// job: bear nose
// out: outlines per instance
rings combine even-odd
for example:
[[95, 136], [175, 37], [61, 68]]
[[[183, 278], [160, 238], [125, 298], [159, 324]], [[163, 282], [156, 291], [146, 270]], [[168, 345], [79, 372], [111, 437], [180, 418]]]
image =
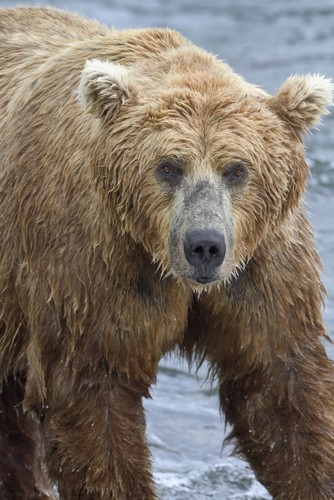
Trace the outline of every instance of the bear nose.
[[225, 257], [226, 249], [225, 239], [223, 233], [215, 229], [206, 229], [200, 230], [196, 229], [196, 230], [187, 231], [184, 242], [184, 250], [187, 261], [203, 276], [210, 276], [215, 269], [221, 265]]

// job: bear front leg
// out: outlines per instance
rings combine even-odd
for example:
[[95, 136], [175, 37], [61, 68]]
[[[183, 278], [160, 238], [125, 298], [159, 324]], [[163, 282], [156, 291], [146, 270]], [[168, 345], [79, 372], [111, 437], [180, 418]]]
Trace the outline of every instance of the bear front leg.
[[262, 369], [256, 369], [236, 378], [225, 376], [221, 372], [220, 401], [228, 422], [233, 426], [231, 437], [236, 439], [238, 449], [247, 459], [253, 468], [259, 481], [263, 483], [275, 500], [334, 500], [334, 380], [332, 363], [328, 360], [323, 348], [317, 340], [310, 344], [299, 345], [298, 351], [291, 352], [287, 351], [285, 359], [277, 359], [275, 364], [263, 364]]
[[57, 374], [57, 379], [48, 390], [48, 406], [44, 419], [47, 461], [51, 478], [58, 483], [60, 500], [137, 500], [152, 500], [157, 499], [151, 473], [151, 460], [145, 436], [145, 422], [141, 398], [143, 385], [132, 388], [130, 384], [116, 376], [104, 374], [82, 376], [76, 385], [69, 376]]
[[56, 500], [57, 496], [51, 487], [47, 478], [43, 459], [44, 455], [39, 422], [30, 414], [23, 412], [22, 401], [24, 396], [25, 376], [19, 373], [15, 375], [9, 375], [1, 383], [0, 394], [0, 500]]
[[216, 325], [220, 325], [220, 346], [211, 356], [220, 378], [220, 401], [228, 421], [233, 427], [231, 435], [236, 438], [238, 448], [251, 464], [258, 478], [277, 500], [334, 500], [334, 365], [328, 358], [321, 341], [326, 333], [322, 318], [322, 300], [324, 290], [319, 277], [319, 259], [314, 249], [306, 221], [296, 226], [298, 234], [289, 247], [276, 243], [276, 253], [267, 249], [258, 253], [227, 291], [218, 314]]

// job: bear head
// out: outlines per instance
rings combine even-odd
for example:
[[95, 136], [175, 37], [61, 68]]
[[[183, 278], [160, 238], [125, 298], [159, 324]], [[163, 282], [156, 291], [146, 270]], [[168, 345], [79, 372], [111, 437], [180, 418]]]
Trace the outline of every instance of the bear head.
[[96, 119], [98, 130], [92, 170], [96, 187], [101, 194], [110, 213], [110, 223], [144, 247], [163, 272], [190, 283], [195, 290], [228, 279], [247, 263], [263, 240], [274, 235], [297, 208], [304, 190], [308, 168], [305, 162], [301, 135], [315, 124], [331, 102], [333, 86], [329, 80], [319, 75], [293, 76], [286, 81], [276, 95], [272, 96], [245, 81], [231, 70], [229, 66], [190, 44], [168, 50], [131, 66], [125, 66], [110, 61], [88, 60], [82, 72], [79, 95], [85, 110]]

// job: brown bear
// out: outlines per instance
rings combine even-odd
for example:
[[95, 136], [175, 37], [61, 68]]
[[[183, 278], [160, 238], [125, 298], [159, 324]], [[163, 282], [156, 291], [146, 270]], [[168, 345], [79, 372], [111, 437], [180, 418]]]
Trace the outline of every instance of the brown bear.
[[301, 199], [308, 174], [301, 135], [317, 122], [331, 102], [332, 84], [320, 75], [290, 77], [274, 97], [246, 82], [227, 65], [169, 29], [118, 30], [58, 10], [39, 8], [19, 8], [0, 11], [0, 176], [0, 342], [2, 386], [0, 424], [2, 451], [0, 462], [0, 493], [2, 500], [55, 498], [54, 483], [62, 500], [157, 499], [151, 472], [142, 402], [156, 378], [160, 358], [174, 349], [198, 365], [206, 360], [220, 387], [220, 402], [238, 449], [275, 499], [334, 499], [334, 371], [320, 340], [325, 334], [321, 311], [324, 292], [319, 276], [320, 263]]

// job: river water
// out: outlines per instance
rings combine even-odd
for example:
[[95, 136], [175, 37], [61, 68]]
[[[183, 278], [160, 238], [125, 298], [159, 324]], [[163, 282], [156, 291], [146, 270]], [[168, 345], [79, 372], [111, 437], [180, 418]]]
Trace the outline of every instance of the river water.
[[[195, 43], [225, 59], [232, 67], [253, 83], [260, 85], [270, 92], [275, 92], [283, 81], [292, 73], [319, 73], [334, 77], [334, 0], [209, 0], [96, 0], [70, 1], [54, 0], [47, 2], [39, 0], [38, 4], [47, 4], [76, 11], [101, 20], [110, 25], [120, 28], [132, 27], [169, 26], [180, 31]], [[272, 498], [257, 481], [246, 463], [229, 456], [231, 449], [221, 449], [225, 432], [223, 418], [219, 416], [216, 390], [205, 382], [205, 369], [196, 375], [189, 372], [187, 365], [172, 358], [162, 361], [157, 385], [152, 392], [153, 400], [145, 403], [148, 424], [147, 431], [154, 459], [154, 473], [162, 499], [194, 500], [215, 499], [229, 500], [244, 499], [262, 500]], [[324, 266], [324, 280], [328, 293], [325, 316], [329, 334], [334, 337], [334, 115], [323, 119], [323, 126], [307, 137], [308, 159], [312, 170], [307, 197], [310, 215], [316, 231], [317, 242]], [[0, 0], [1, 7], [29, 2], [8, 2]], [[327, 345], [328, 352], [334, 359], [334, 347]]]

